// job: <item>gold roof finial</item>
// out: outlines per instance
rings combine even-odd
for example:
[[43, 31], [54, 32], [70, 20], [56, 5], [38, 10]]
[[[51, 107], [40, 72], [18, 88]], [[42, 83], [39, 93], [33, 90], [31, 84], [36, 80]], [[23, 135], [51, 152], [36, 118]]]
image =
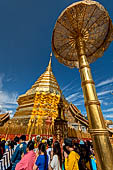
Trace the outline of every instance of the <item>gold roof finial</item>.
[[50, 58], [49, 63], [47, 69], [48, 71], [52, 70], [51, 65], [52, 55], [52, 51], [50, 54]]

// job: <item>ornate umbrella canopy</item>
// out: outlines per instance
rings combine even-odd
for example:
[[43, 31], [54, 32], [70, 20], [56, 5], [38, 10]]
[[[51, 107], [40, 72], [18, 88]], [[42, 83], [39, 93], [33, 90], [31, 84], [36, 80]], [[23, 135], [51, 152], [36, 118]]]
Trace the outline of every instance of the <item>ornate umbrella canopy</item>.
[[102, 56], [104, 52], [108, 47], [110, 43], [113, 39], [113, 26], [107, 11], [106, 11], [104, 7], [97, 2], [89, 0], [82, 0], [84, 1], [77, 2], [71, 5], [64, 10], [59, 17], [55, 25], [52, 37], [52, 49], [55, 55], [59, 62], [63, 63], [63, 64], [72, 68], [75, 67], [79, 67], [77, 45], [78, 38], [80, 35], [83, 41], [84, 41], [85, 49], [85, 54], [89, 63], [90, 63], [94, 62], [97, 58]]

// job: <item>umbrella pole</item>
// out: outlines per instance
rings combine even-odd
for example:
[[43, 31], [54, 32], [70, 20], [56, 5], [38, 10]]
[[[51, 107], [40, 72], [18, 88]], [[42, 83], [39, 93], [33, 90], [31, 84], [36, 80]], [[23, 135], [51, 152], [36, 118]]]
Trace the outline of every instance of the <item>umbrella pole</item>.
[[113, 152], [111, 144], [109, 139], [109, 135], [105, 125], [105, 123], [101, 109], [100, 104], [100, 103], [97, 96], [94, 82], [92, 78], [91, 70], [89, 64], [85, 55], [85, 50], [84, 43], [81, 37], [79, 37], [78, 40], [77, 44], [78, 48], [79, 63], [79, 67], [81, 80], [81, 85], [83, 90], [84, 98], [85, 105], [87, 113], [89, 124], [89, 131], [91, 135], [96, 158], [98, 170], [113, 170]]

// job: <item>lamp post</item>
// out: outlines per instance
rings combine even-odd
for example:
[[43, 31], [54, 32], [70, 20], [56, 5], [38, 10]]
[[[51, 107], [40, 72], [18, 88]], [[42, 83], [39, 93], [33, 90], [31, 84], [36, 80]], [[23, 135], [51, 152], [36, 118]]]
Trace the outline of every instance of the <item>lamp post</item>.
[[80, 75], [81, 79], [81, 85], [83, 90], [85, 105], [87, 113], [89, 124], [90, 132], [92, 139], [96, 157], [98, 169], [101, 170], [109, 170], [113, 169], [113, 154], [112, 147], [110, 143], [108, 132], [106, 128], [104, 120], [100, 106], [100, 103], [97, 97], [95, 86], [92, 76], [89, 64], [95, 61], [97, 58], [102, 56], [104, 52], [108, 47], [110, 43], [113, 39], [113, 28], [111, 20], [108, 13], [102, 5], [97, 2], [89, 0], [84, 0], [75, 3], [66, 8], [61, 14], [58, 19], [54, 28], [52, 38], [52, 49], [57, 59], [63, 64], [72, 68], [76, 67], [79, 68]]

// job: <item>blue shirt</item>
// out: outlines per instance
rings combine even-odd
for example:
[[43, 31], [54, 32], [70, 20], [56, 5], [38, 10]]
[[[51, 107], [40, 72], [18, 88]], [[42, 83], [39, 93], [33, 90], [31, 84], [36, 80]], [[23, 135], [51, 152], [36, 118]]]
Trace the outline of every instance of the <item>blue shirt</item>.
[[90, 157], [91, 170], [92, 169], [93, 170], [97, 170], [96, 161], [96, 160], [92, 154]]
[[24, 154], [28, 153], [26, 151], [27, 146], [26, 142], [22, 142], [20, 145], [22, 144], [22, 150], [24, 153]]
[[5, 153], [7, 149], [8, 152], [9, 150], [9, 146], [7, 145], [5, 145]]
[[[37, 159], [35, 164], [38, 166], [39, 170], [44, 170], [45, 162], [45, 155], [39, 155]], [[48, 170], [48, 156], [47, 154], [46, 166], [45, 170]]]
[[15, 170], [16, 165], [21, 159], [22, 152], [24, 152], [25, 155], [26, 153], [26, 148], [27, 146], [25, 142], [20, 143], [22, 144], [17, 145], [17, 146], [14, 153], [13, 154], [11, 159], [12, 165], [12, 170]]

